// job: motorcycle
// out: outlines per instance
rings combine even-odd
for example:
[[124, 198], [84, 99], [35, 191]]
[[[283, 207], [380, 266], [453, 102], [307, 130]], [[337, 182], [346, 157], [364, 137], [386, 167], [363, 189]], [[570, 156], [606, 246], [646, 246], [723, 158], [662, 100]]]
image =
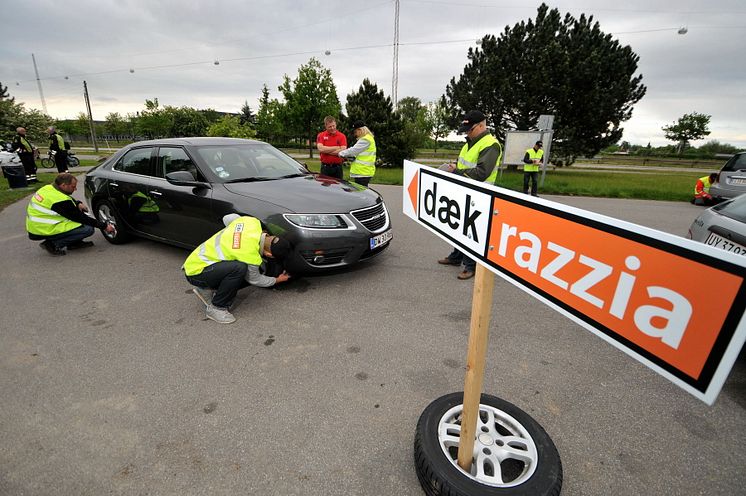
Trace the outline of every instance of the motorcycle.
[[[56, 166], [55, 157], [56, 151], [49, 150], [47, 157], [41, 159], [41, 167], [46, 168], [52, 168]], [[79, 159], [75, 156], [75, 152], [67, 149], [67, 163], [68, 167], [75, 167], [80, 165]]]

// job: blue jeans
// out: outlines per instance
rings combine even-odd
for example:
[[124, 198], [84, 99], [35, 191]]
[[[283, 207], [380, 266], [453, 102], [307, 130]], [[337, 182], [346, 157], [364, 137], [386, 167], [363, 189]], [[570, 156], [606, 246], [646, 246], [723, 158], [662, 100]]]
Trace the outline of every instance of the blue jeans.
[[452, 252], [446, 257], [453, 262], [463, 263], [464, 270], [474, 272], [476, 267], [476, 261], [466, 255], [462, 252], [455, 247]]
[[61, 249], [84, 239], [94, 234], [94, 227], [86, 225], [82, 225], [72, 230], [58, 234], [46, 237], [45, 240], [52, 244], [56, 248]]

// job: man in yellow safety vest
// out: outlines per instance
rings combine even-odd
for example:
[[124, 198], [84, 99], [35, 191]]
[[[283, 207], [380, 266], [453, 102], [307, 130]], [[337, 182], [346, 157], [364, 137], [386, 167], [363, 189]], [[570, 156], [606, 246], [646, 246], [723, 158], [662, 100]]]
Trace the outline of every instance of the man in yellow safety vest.
[[529, 188], [529, 180], [531, 183], [531, 196], [537, 196], [537, 178], [539, 170], [544, 154], [542, 141], [537, 141], [533, 147], [526, 150], [523, 160], [524, 165], [523, 169], [524, 173], [523, 178], [523, 193], [527, 195]]
[[276, 277], [267, 276], [260, 272], [264, 257], [278, 261], [284, 260], [292, 251], [292, 246], [286, 239], [263, 232], [260, 221], [253, 217], [230, 214], [223, 219], [227, 226], [199, 246], [191, 253], [182, 266], [187, 280], [194, 286], [193, 291], [206, 307], [206, 317], [219, 323], [228, 324], [235, 322], [235, 318], [229, 311], [239, 289], [243, 288], [250, 284], [261, 287], [269, 287], [288, 280], [290, 276], [284, 271]]
[[[502, 147], [496, 138], [490, 134], [487, 128], [485, 115], [481, 111], [473, 110], [465, 115], [458, 129], [458, 133], [466, 133], [466, 141], [459, 155], [457, 164], [448, 164], [444, 170], [476, 180], [494, 184], [497, 175], [502, 154]], [[460, 266], [463, 262], [464, 269], [457, 277], [462, 280], [471, 279], [475, 274], [476, 262], [455, 248], [446, 258], [438, 260], [439, 264]]]

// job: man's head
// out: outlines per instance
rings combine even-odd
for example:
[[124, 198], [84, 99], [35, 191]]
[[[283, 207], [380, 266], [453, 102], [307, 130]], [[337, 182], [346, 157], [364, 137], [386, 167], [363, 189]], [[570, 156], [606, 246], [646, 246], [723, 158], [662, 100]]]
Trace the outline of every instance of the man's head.
[[717, 182], [716, 181], [717, 179], [719, 174], [717, 173], [712, 173], [709, 175], [709, 179], [711, 183]]
[[17, 133], [23, 136], [24, 135], [26, 134], [26, 129], [23, 127], [18, 127], [17, 129]]
[[330, 134], [335, 134], [337, 130], [337, 126], [335, 118], [331, 116], [327, 116], [324, 118], [324, 122], [325, 130]]
[[472, 138], [480, 134], [486, 130], [486, 117], [481, 111], [473, 110], [465, 114], [458, 128], [458, 133], [466, 133], [468, 138]]
[[55, 127], [53, 126], [49, 126], [47, 129], [48, 134], [54, 134], [56, 131]]
[[542, 141], [537, 141], [534, 146], [534, 149], [537, 150], [541, 149], [543, 146], [543, 145]]
[[55, 177], [54, 184], [57, 189], [69, 195], [70, 195], [76, 190], [77, 186], [77, 179], [72, 174], [66, 173], [60, 173]]
[[278, 261], [282, 261], [289, 256], [292, 250], [292, 246], [288, 240], [278, 236], [266, 235], [263, 250], [263, 255]]

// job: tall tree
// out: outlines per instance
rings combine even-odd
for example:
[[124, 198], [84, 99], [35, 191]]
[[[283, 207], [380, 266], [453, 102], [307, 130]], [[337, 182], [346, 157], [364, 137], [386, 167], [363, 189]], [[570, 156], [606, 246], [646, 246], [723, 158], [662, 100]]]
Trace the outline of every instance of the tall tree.
[[120, 114], [116, 112], [110, 112], [105, 118], [104, 128], [115, 140], [119, 140], [120, 136], [126, 133], [127, 126], [124, 120]]
[[140, 112], [137, 120], [138, 134], [146, 136], [152, 139], [167, 136], [171, 123], [168, 116], [160, 106], [157, 97], [152, 100], [145, 100], [145, 110]]
[[239, 118], [242, 125], [248, 124], [252, 126], [255, 124], [256, 117], [253, 113], [247, 101], [246, 100], [240, 110]]
[[690, 141], [700, 139], [710, 134], [708, 127], [711, 116], [709, 115], [693, 112], [694, 113], [684, 115], [671, 125], [661, 128], [665, 133], [666, 139], [677, 142], [677, 153], [681, 153], [689, 144]]
[[404, 126], [404, 130], [407, 140], [412, 141], [412, 146], [419, 148], [425, 145], [429, 135], [429, 125], [428, 121], [427, 108], [418, 97], [407, 96], [399, 100], [397, 111], [401, 118]]
[[262, 89], [262, 95], [260, 99], [259, 106], [256, 118], [256, 128], [258, 137], [269, 142], [273, 142], [283, 135], [283, 128], [280, 121], [281, 105], [276, 99], [270, 99], [270, 91], [265, 83]]
[[427, 117], [426, 121], [428, 125], [429, 135], [433, 138], [434, 144], [434, 152], [437, 152], [438, 140], [446, 137], [450, 132], [453, 129], [449, 121], [449, 110], [444, 95], [438, 101], [429, 103], [427, 107]]
[[207, 136], [214, 136], [240, 138], [245, 138], [249, 139], [254, 137], [256, 133], [248, 123], [242, 124], [239, 116], [225, 115], [221, 120], [211, 125], [207, 131]]
[[[404, 159], [414, 157], [415, 148], [407, 138], [400, 115], [393, 110], [393, 105], [390, 98], [384, 95], [383, 90], [379, 90], [376, 84], [372, 83], [366, 78], [362, 83], [358, 91], [347, 95], [346, 110], [350, 122], [362, 119], [375, 136], [377, 151], [377, 158], [381, 159], [381, 166], [386, 167], [402, 167]], [[347, 137], [350, 142], [354, 141], [354, 137]]]
[[283, 84], [278, 88], [284, 96], [288, 121], [287, 124], [300, 136], [304, 136], [308, 141], [309, 157], [312, 157], [315, 146], [315, 140], [318, 130], [322, 127], [323, 119], [326, 115], [338, 115], [341, 107], [333, 81], [330, 70], [324, 67], [315, 58], [311, 58], [307, 64], [300, 66], [297, 77], [293, 81], [285, 74]]
[[167, 131], [167, 136], [172, 137], [181, 137], [204, 136], [209, 126], [208, 120], [204, 112], [187, 106], [178, 107], [166, 106], [163, 110], [164, 115], [166, 116], [169, 123], [169, 128]]
[[623, 131], [621, 123], [631, 118], [633, 105], [643, 97], [646, 90], [641, 75], [635, 75], [639, 58], [629, 46], [623, 46], [609, 34], [602, 33], [598, 22], [583, 14], [577, 19], [567, 13], [562, 19], [559, 11], [542, 4], [535, 20], [522, 21], [511, 28], [507, 26], [499, 36], [487, 35], [482, 39], [482, 47], [468, 50], [468, 62], [458, 80], [454, 77], [445, 90], [450, 103], [459, 114], [472, 109], [482, 109], [501, 138], [508, 129], [535, 129], [540, 114], [555, 114], [552, 154], [570, 164], [579, 156], [592, 156], [602, 149], [619, 141]]

